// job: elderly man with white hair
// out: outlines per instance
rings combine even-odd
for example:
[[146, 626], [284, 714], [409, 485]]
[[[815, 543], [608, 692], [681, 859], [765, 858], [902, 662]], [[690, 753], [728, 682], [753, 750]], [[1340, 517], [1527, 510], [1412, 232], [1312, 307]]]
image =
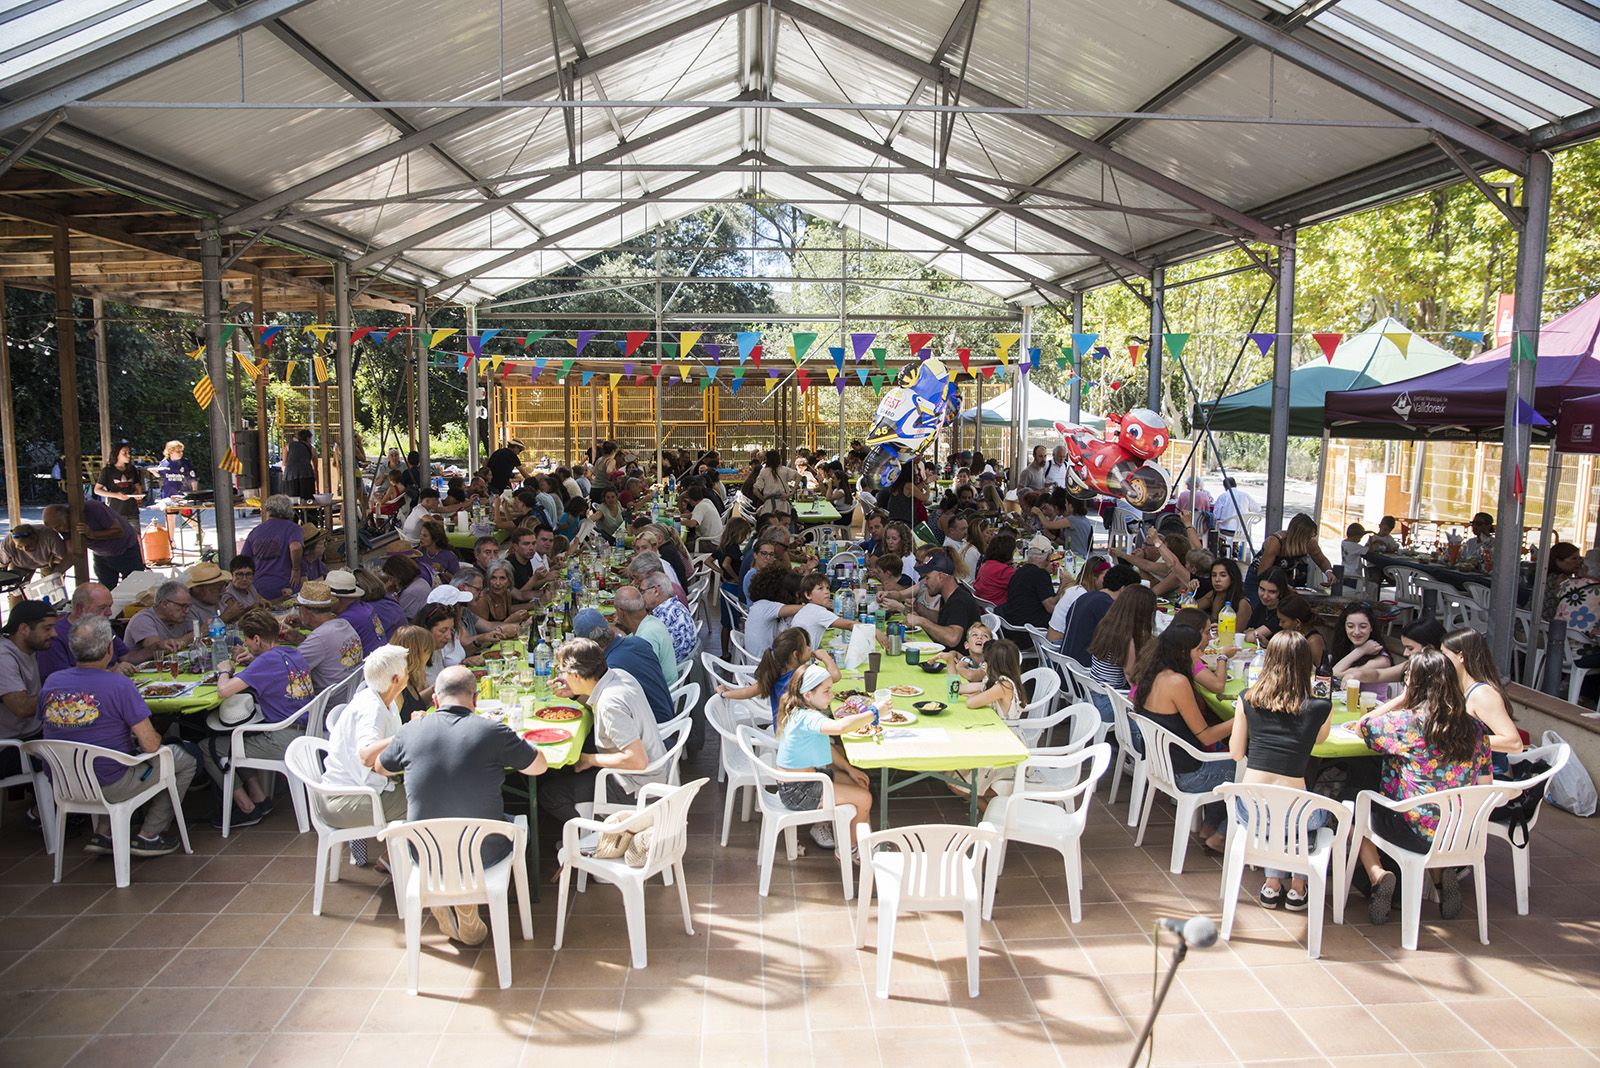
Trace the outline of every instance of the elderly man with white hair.
[[687, 604], [687, 597], [681, 582], [667, 562], [657, 552], [646, 550], [636, 554], [624, 568], [624, 574], [637, 585], [643, 588], [645, 578], [654, 573], [665, 573], [672, 582], [674, 596], [682, 603]]
[[[361, 665], [366, 686], [354, 695], [331, 729], [323, 779], [324, 784], [333, 788], [370, 788], [377, 791], [385, 822], [405, 818], [407, 810], [406, 794], [390, 779], [374, 770], [378, 758], [401, 727], [399, 700], [407, 684], [408, 651], [401, 646], [387, 645], [374, 650]], [[325, 799], [313, 798], [320, 817], [333, 827], [354, 827], [372, 822], [372, 807], [368, 797], [359, 793]]]
[[675, 661], [680, 664], [692, 659], [699, 640], [699, 631], [692, 614], [686, 606], [675, 598], [672, 580], [666, 573], [657, 571], [646, 576], [641, 584], [645, 605], [652, 615], [664, 624], [671, 638]]

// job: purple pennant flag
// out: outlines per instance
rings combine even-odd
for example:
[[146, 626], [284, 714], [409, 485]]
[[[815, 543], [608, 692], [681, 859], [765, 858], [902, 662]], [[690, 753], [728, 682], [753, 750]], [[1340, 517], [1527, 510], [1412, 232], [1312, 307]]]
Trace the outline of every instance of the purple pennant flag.
[[623, 373], [628, 376], [634, 376], [636, 365], [633, 363], [623, 363]]
[[580, 355], [589, 342], [600, 332], [596, 330], [578, 330], [576, 338], [575, 355]]
[[465, 340], [474, 357], [481, 357], [483, 340], [480, 335], [465, 335]]
[[1110, 356], [1109, 349], [1105, 346], [1096, 346], [1093, 351], [1094, 358], [1099, 359], [1104, 359]]
[[845, 389], [845, 377], [842, 375], [835, 379], [835, 383], [836, 389], [841, 397]]
[[1262, 356], [1266, 356], [1277, 338], [1276, 333], [1266, 332], [1258, 332], [1247, 335], [1257, 346]]
[[1517, 402], [1515, 420], [1516, 425], [1526, 425], [1532, 427], [1549, 427], [1549, 422], [1543, 416], [1526, 401], [1519, 398]]
[[713, 364], [719, 363], [721, 351], [723, 346], [719, 343], [704, 343], [700, 346], [710, 357]]
[[779, 371], [774, 368], [767, 368], [767, 377], [772, 378], [778, 377]]
[[860, 362], [870, 348], [876, 337], [876, 333], [851, 333], [850, 338], [855, 361]]
[[1032, 368], [1032, 363], [1028, 361], [1024, 361], [1017, 366], [1021, 374], [1026, 375], [1029, 373]]

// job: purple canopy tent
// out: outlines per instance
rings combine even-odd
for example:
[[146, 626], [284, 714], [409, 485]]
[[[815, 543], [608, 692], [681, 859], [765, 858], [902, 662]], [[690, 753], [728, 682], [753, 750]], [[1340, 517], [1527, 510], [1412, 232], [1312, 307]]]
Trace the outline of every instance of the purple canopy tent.
[[[1390, 439], [1440, 439], [1499, 440], [1506, 418], [1508, 367], [1512, 346], [1507, 343], [1457, 365], [1394, 384], [1353, 391], [1331, 391], [1326, 394], [1324, 424], [1335, 436]], [[1524, 413], [1536, 440], [1548, 440], [1565, 401], [1600, 392], [1600, 295], [1555, 318], [1540, 329], [1535, 374], [1534, 413]]]
[[1575, 453], [1600, 453], [1600, 392], [1567, 400], [1563, 403], [1557, 423], [1555, 446], [1562, 452]]

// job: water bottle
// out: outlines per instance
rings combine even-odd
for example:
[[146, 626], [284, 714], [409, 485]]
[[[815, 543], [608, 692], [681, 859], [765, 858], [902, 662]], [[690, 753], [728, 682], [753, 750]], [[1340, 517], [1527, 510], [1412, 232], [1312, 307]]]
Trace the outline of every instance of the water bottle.
[[1258, 649], [1247, 668], [1247, 684], [1252, 687], [1257, 683], [1265, 667], [1265, 649]]
[[1230, 602], [1226, 603], [1223, 610], [1219, 613], [1217, 623], [1217, 640], [1220, 647], [1227, 648], [1234, 644], [1237, 628], [1237, 614]]
[[535, 679], [535, 691], [542, 694], [548, 690], [552, 669], [553, 655], [550, 645], [541, 637], [532, 656]]
[[227, 640], [227, 627], [219, 617], [214, 617], [211, 621], [208, 634], [210, 651], [211, 669], [216, 671], [224, 661], [228, 659], [229, 651]]
[[624, 525], [619, 524], [615, 531], [614, 540], [614, 547], [619, 554], [625, 549], [624, 538]]
[[850, 620], [856, 619], [856, 601], [853, 589], [848, 586], [840, 591], [841, 604], [836, 611], [836, 615], [840, 618]]

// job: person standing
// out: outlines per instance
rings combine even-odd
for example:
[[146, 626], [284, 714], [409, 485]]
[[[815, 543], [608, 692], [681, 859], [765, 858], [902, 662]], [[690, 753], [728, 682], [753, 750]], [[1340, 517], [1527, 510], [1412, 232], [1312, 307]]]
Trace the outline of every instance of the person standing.
[[101, 469], [94, 488], [95, 494], [107, 502], [112, 511], [130, 522], [137, 528], [140, 516], [140, 507], [146, 497], [145, 474], [133, 461], [130, 442], [120, 440], [114, 447], [111, 460]]
[[524, 447], [522, 443], [514, 440], [492, 452], [485, 462], [490, 474], [489, 490], [496, 495], [504, 493], [510, 486], [512, 477], [521, 473], [521, 457]]
[[1050, 460], [1045, 464], [1042, 472], [1046, 482], [1053, 486], [1065, 489], [1067, 476], [1067, 453], [1064, 445], [1057, 445], [1053, 450]]
[[[87, 548], [92, 556], [96, 579], [108, 590], [114, 590], [124, 577], [145, 569], [137, 531], [134, 525], [98, 500], [86, 500], [83, 504], [83, 520], [76, 533], [87, 541]], [[61, 505], [51, 505], [44, 510], [43, 520], [45, 525], [66, 539], [72, 534], [67, 507]]]
[[160, 480], [159, 495], [162, 499], [179, 497], [198, 489], [198, 478], [192, 463], [184, 457], [185, 447], [180, 440], [171, 440], [164, 445], [162, 461], [156, 466], [155, 471]]
[[263, 520], [248, 535], [239, 551], [251, 557], [255, 564], [255, 591], [266, 600], [275, 600], [298, 589], [302, 580], [304, 533], [300, 525], [293, 520], [293, 503], [287, 495], [275, 494], [267, 497], [263, 503]]
[[302, 429], [290, 438], [285, 445], [283, 461], [283, 477], [286, 494], [303, 502], [312, 498], [316, 490], [316, 453], [311, 443], [312, 435], [310, 429]]
[[1019, 493], [1032, 491], [1037, 492], [1043, 490], [1047, 482], [1045, 475], [1046, 453], [1043, 445], [1033, 447], [1031, 462], [1023, 468], [1018, 481]]

